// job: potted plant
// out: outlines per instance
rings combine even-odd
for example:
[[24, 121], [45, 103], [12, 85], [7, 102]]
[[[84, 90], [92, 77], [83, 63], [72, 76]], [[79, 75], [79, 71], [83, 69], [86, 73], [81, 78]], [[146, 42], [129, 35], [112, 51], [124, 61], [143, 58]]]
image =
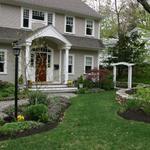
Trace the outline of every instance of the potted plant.
[[72, 80], [68, 80], [67, 83], [68, 87], [73, 87], [73, 81]]
[[32, 86], [32, 81], [30, 80], [28, 80], [28, 87], [31, 88]]
[[84, 80], [82, 74], [78, 79], [78, 85], [79, 89], [83, 88], [83, 84]]

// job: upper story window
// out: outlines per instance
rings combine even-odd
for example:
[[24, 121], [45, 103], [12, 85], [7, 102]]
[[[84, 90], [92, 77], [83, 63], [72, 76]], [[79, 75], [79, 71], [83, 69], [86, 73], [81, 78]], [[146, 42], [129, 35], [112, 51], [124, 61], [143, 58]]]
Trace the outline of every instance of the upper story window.
[[32, 13], [32, 19], [44, 21], [45, 19], [45, 13], [41, 11], [37, 11], [33, 10]]
[[74, 17], [68, 16], [66, 16], [65, 23], [65, 32], [70, 33], [74, 33], [74, 29], [76, 28], [74, 26], [75, 22], [74, 24], [75, 20]]
[[53, 25], [54, 27], [54, 14], [52, 13], [48, 13], [48, 25]]
[[39, 22], [46, 26], [47, 25], [51, 25], [55, 26], [55, 13], [49, 12], [39, 11], [26, 8], [22, 8], [21, 11], [21, 15], [22, 13], [21, 18], [22, 16], [21, 21], [21, 27], [24, 28], [31, 29], [32, 27], [32, 23], [37, 22]]
[[93, 36], [94, 34], [94, 21], [92, 20], [86, 20], [86, 35]]
[[84, 61], [84, 72], [87, 73], [91, 70], [93, 69], [93, 56], [85, 56]]
[[3, 74], [7, 72], [7, 63], [6, 59], [7, 53], [6, 51], [0, 50], [0, 74]]
[[23, 27], [28, 28], [29, 28], [29, 9], [24, 9], [23, 12]]

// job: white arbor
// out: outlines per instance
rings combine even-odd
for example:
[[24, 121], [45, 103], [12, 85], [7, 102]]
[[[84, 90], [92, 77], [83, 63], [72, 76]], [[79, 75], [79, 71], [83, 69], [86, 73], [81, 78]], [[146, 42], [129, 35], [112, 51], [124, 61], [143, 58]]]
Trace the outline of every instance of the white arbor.
[[132, 66], [134, 66], [134, 64], [132, 63], [122, 62], [118, 62], [120, 63], [114, 63], [110, 65], [113, 66], [113, 76], [114, 88], [116, 88], [116, 84], [117, 70], [117, 66], [122, 65], [129, 67], [128, 68], [128, 89], [131, 89], [132, 87]]

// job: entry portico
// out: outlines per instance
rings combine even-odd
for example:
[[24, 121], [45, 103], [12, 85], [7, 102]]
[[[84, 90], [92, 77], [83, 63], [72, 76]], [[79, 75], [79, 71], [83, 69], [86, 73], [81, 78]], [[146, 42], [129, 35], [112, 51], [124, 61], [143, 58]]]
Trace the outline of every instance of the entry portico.
[[[25, 48], [25, 54], [26, 76], [26, 80], [29, 80], [37, 82], [37, 81], [42, 82], [55, 82], [54, 79], [54, 69], [58, 69], [59, 71], [59, 83], [63, 83], [66, 84], [68, 80], [68, 65], [69, 55], [69, 51], [71, 48], [72, 44], [61, 34], [52, 26], [48, 26], [43, 28], [42, 28], [35, 31], [32, 35], [27, 38], [26, 39], [24, 44]], [[59, 59], [58, 57], [59, 63], [55, 65], [54, 62], [53, 64], [55, 58], [54, 57], [56, 50], [56, 49], [52, 48], [50, 43], [54, 43], [57, 44], [57, 52], [59, 51]], [[45, 39], [46, 41], [47, 42], [38, 43], [34, 44], [34, 41], [38, 39]], [[34, 67], [33, 65], [32, 67], [32, 63], [35, 63]], [[62, 80], [62, 76], [64, 77]], [[63, 63], [62, 61], [63, 59]], [[63, 67], [63, 71], [62, 69]]]

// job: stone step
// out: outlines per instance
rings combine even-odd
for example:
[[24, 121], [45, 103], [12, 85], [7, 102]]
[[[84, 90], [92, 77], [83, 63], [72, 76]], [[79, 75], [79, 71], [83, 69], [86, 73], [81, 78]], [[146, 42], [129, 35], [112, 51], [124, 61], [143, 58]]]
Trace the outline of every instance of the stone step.
[[79, 89], [74, 87], [73, 88], [65, 87], [67, 88], [62, 88], [56, 87], [58, 88], [41, 88], [37, 89], [35, 88], [31, 88], [30, 91], [37, 91], [37, 90], [48, 93], [73, 93], [77, 91]]
[[51, 88], [67, 88], [67, 85], [65, 84], [51, 84], [47, 85], [32, 85], [32, 87], [30, 88], [34, 89], [38, 89]]

